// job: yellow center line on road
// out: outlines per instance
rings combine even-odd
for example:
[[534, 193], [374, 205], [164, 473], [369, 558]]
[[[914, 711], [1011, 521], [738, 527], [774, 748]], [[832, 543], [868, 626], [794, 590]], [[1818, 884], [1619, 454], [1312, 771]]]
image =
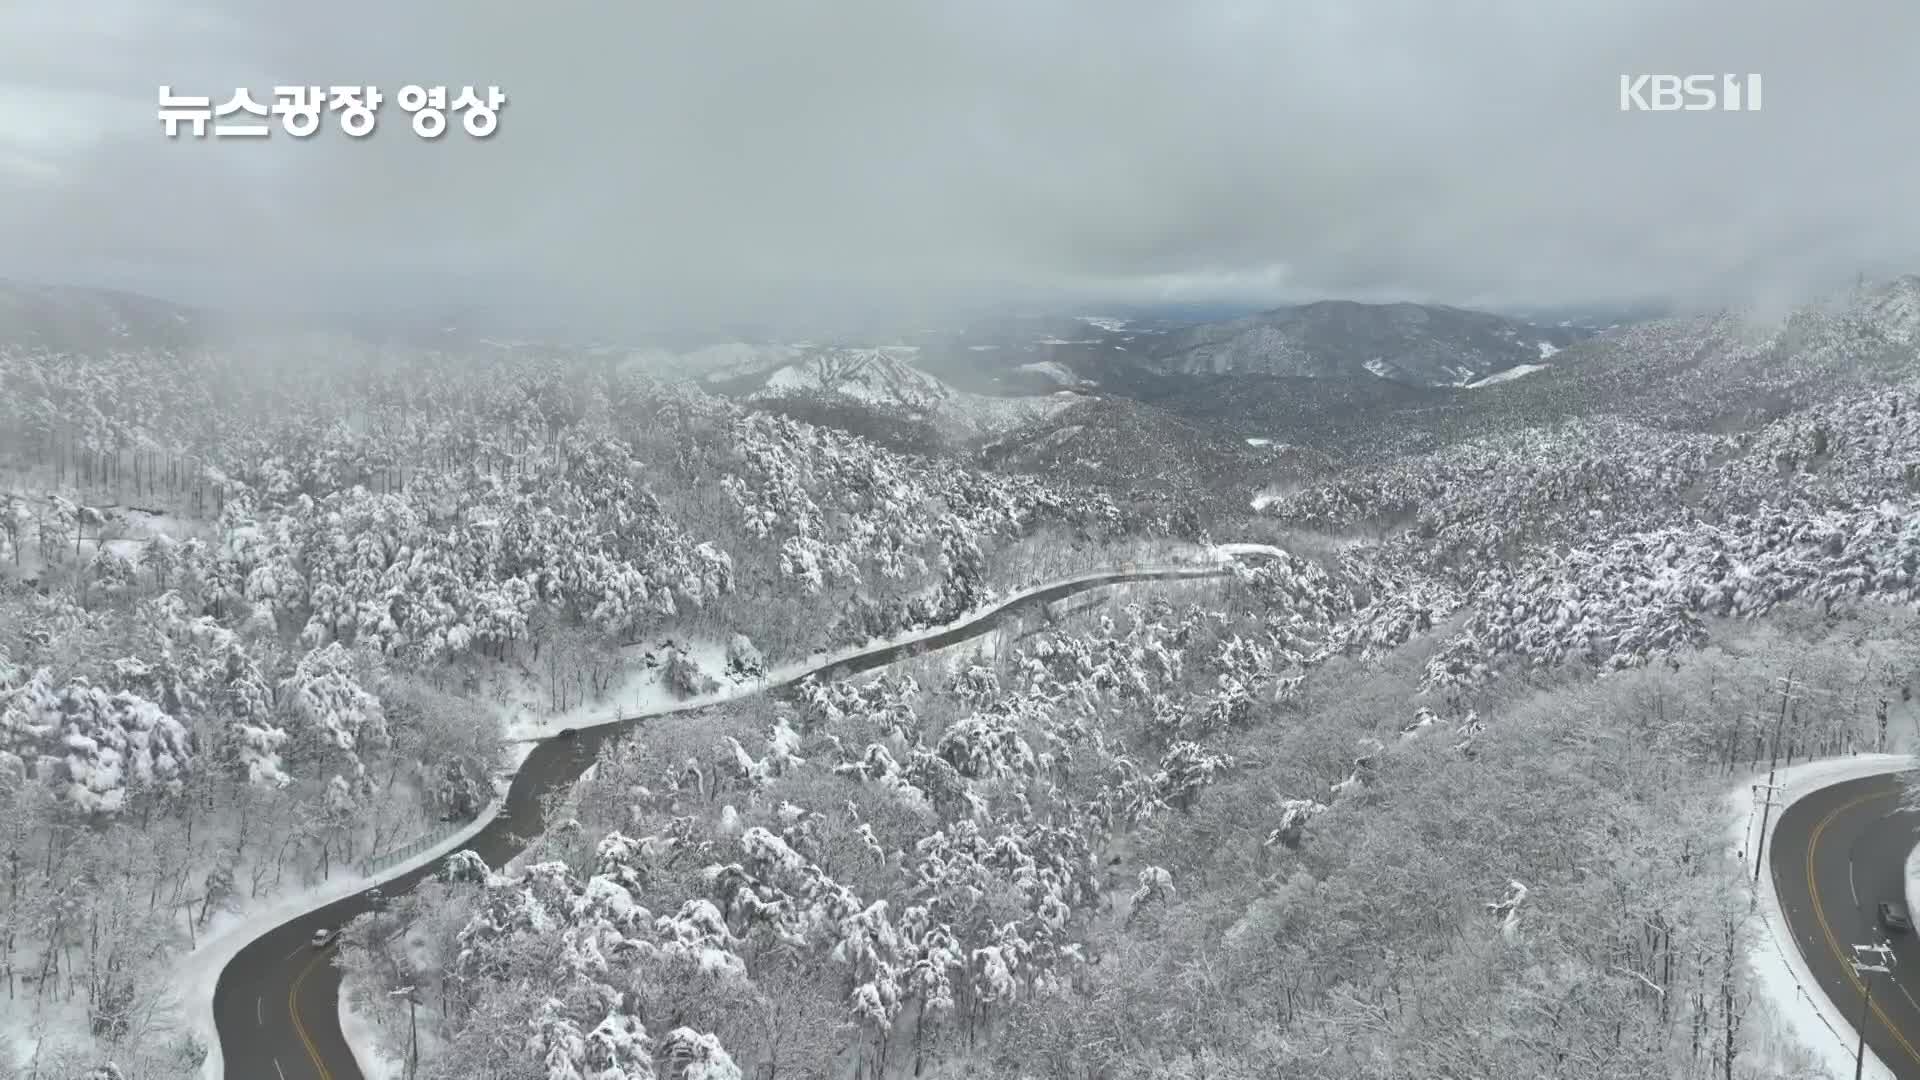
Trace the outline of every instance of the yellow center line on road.
[[[1843, 972], [1856, 992], [1865, 994], [1865, 987], [1852, 965], [1852, 960], [1842, 948], [1825, 917], [1820, 895], [1815, 882], [1815, 857], [1822, 834], [1839, 816], [1865, 803], [1896, 797], [1901, 793], [1897, 790], [1858, 797], [1830, 812], [1812, 831], [1808, 844], [1805, 869], [1808, 892], [1813, 905], [1814, 916], [1833, 954], [1840, 963]], [[1916, 1063], [1920, 1063], [1920, 1053], [1894, 1025], [1878, 1003], [1871, 1004], [1871, 1012]]]
[[326, 956], [325, 949], [316, 949], [313, 957], [294, 980], [289, 989], [288, 1002], [289, 1014], [294, 1028], [321, 1080], [332, 1080], [330, 1073], [302, 1022], [298, 1006], [298, 994], [301, 985], [311, 972]]

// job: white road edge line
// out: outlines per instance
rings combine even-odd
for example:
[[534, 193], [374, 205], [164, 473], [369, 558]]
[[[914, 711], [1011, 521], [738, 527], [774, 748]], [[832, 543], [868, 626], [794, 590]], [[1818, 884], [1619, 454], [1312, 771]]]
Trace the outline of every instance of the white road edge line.
[[264, 1026], [263, 1011], [263, 999], [256, 996], [256, 1022], [258, 1026]]
[[276, 1071], [280, 1078], [280, 1080], [286, 1080], [285, 1075], [276, 1057], [273, 1061]]
[[1920, 1001], [1916, 1001], [1912, 994], [1908, 992], [1906, 988], [1898, 982], [1896, 977], [1893, 981], [1894, 985], [1917, 1011], [1920, 1011]]
[[1850, 858], [1849, 863], [1849, 885], [1855, 907], [1857, 907], [1859, 903], [1854, 881], [1853, 864]]

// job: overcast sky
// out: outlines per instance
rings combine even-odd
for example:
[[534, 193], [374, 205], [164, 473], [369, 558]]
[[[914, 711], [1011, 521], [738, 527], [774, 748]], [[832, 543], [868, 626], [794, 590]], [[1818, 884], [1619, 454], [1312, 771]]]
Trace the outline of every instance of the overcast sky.
[[[701, 322], [772, 318], [814, 305], [933, 310], [964, 300], [1401, 298], [1484, 306], [1771, 298], [1866, 273], [1920, 271], [1919, 4], [1908, 0], [1512, 0], [1269, 0], [834, 0], [828, 2], [332, 0], [8, 0], [0, 6], [0, 274], [127, 287], [198, 301], [300, 305], [513, 304], [528, 311]], [[264, 101], [275, 83], [374, 84], [390, 95], [375, 137], [351, 140], [332, 121], [308, 141], [167, 140], [155, 115], [158, 85], [224, 98], [243, 85]], [[1761, 72], [1766, 87], [1762, 113], [1619, 112], [1620, 73]], [[407, 83], [499, 85], [511, 100], [492, 139], [417, 140], [392, 97]]]

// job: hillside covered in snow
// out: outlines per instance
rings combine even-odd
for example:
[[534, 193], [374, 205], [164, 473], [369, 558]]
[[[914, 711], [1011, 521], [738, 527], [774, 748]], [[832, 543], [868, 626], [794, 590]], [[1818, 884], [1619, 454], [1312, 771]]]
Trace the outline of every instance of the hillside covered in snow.
[[1311, 376], [1371, 375], [1424, 386], [1462, 386], [1526, 363], [1544, 359], [1588, 335], [1589, 331], [1567, 326], [1544, 327], [1482, 312], [1406, 303], [1378, 305], [1336, 300], [1277, 309], [1233, 321], [1200, 325], [1156, 340], [1143, 360], [1158, 370], [1195, 374], [1255, 374]]
[[749, 403], [764, 404], [803, 400], [845, 401], [886, 415], [926, 422], [949, 439], [962, 444], [989, 437], [1035, 418], [1048, 416], [1070, 407], [1078, 398], [1065, 391], [1042, 395], [996, 396], [958, 390], [915, 365], [912, 348], [825, 350], [773, 371], [758, 388], [746, 396]]
[[[1920, 677], [1920, 441], [1916, 282], [1908, 278], [1768, 320], [1731, 311], [1613, 328], [1460, 386], [1416, 386], [1376, 375], [1195, 377], [1158, 393], [1068, 396], [1034, 414], [963, 421], [977, 402], [896, 349], [715, 350], [699, 372], [550, 347], [455, 351], [306, 341], [268, 355], [199, 346], [0, 351], [0, 816], [18, 871], [0, 898], [11, 997], [0, 1015], [10, 1061], [159, 1080], [199, 1068], [207, 1036], [174, 1022], [169, 971], [220, 929], [483, 811], [518, 733], [548, 734], [647, 699], [716, 702], [651, 720], [611, 743], [510, 865], [456, 855], [429, 881], [347, 927], [339, 954], [376, 1051], [425, 1031], [420, 1075], [438, 1080], [551, 1071], [732, 1075], [1364, 1075], [1385, 1059], [1402, 1075], [1687, 1074], [1799, 1075], [1767, 1004], [1748, 994], [1745, 874], [1723, 848], [1722, 795], [1769, 749], [1751, 722], [1788, 674], [1801, 689], [1779, 732], [1795, 755], [1893, 747]], [[817, 653], [945, 626], [1041, 580], [1192, 554], [1227, 540], [1249, 555], [1218, 580], [1130, 584], [1015, 613], [989, 637], [763, 695], [756, 678]]]

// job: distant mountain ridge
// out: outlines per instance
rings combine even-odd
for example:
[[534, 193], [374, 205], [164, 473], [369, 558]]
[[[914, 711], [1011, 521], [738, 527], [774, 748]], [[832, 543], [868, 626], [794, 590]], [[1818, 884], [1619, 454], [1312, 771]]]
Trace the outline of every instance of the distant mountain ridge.
[[926, 421], [948, 439], [966, 442], [1001, 432], [1068, 407], [1081, 398], [1071, 393], [1013, 396], [988, 395], [959, 390], [913, 363], [919, 350], [913, 346], [885, 346], [869, 348], [808, 348], [796, 358], [763, 374], [736, 370], [732, 378], [708, 375], [710, 387], [762, 406], [802, 399], [838, 403], [907, 420]]
[[45, 285], [0, 278], [0, 346], [60, 353], [92, 353], [117, 349], [178, 348], [200, 343], [209, 331], [210, 318], [206, 312], [141, 295], [101, 289]]
[[1171, 333], [1153, 342], [1142, 362], [1155, 371], [1192, 375], [1273, 375], [1322, 377], [1367, 374], [1423, 386], [1464, 386], [1522, 364], [1535, 364], [1594, 334], [1595, 330], [1576, 326], [1542, 326], [1479, 311], [1409, 303], [1373, 304], [1335, 300], [1281, 308], [1230, 321], [1203, 324]]
[[934, 376], [915, 367], [911, 361], [917, 349], [910, 346], [822, 350], [772, 372], [752, 397], [777, 396], [797, 392], [827, 392], [870, 403], [916, 410], [930, 410], [954, 398], [958, 392]]

